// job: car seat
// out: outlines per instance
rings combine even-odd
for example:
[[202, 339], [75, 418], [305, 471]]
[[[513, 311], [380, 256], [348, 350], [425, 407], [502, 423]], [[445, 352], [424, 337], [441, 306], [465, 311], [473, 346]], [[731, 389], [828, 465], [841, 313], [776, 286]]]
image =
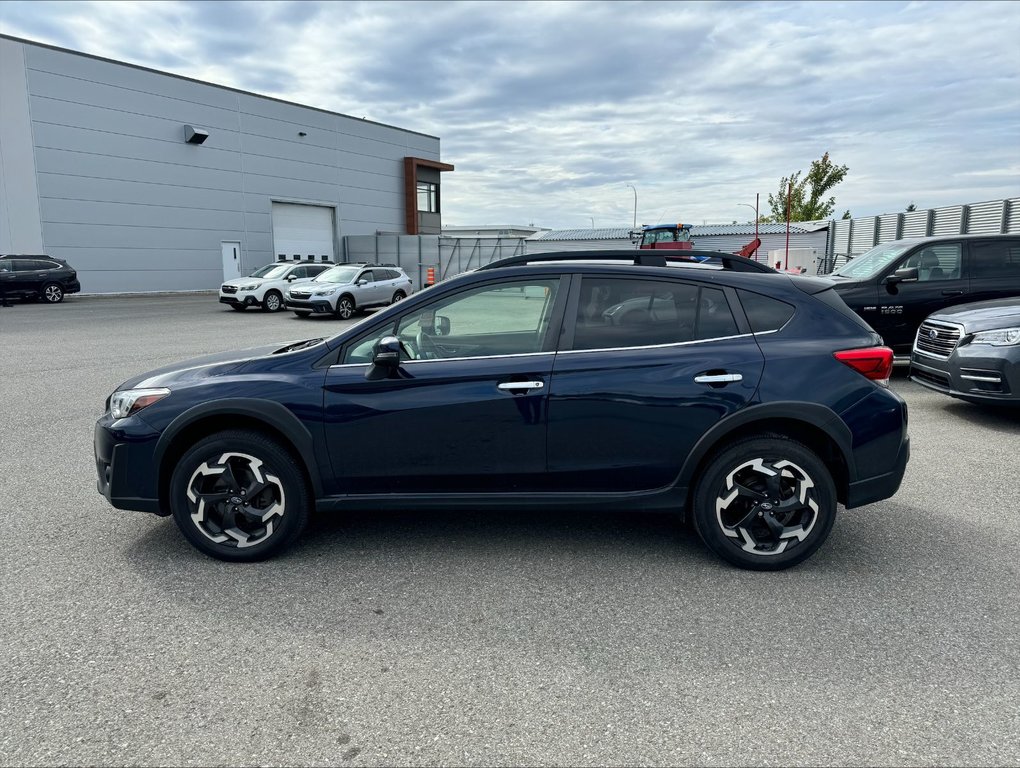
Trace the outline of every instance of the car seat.
[[919, 262], [919, 279], [922, 281], [929, 281], [946, 279], [937, 256], [931, 249], [922, 252]]

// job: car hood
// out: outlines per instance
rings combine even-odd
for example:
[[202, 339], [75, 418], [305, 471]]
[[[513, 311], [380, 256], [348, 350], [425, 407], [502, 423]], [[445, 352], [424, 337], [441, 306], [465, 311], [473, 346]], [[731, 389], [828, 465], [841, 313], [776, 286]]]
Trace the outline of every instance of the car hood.
[[1009, 298], [958, 305], [938, 311], [929, 316], [929, 319], [962, 324], [968, 333], [999, 328], [1020, 326], [1020, 297]]
[[274, 355], [311, 349], [321, 343], [323, 339], [306, 339], [301, 340], [217, 353], [201, 356], [147, 372], [126, 380], [116, 389], [120, 390], [137, 388], [170, 387], [185, 383], [193, 383], [198, 380], [235, 373], [247, 364], [267, 359]]
[[260, 285], [264, 282], [266, 282], [263, 278], [243, 277], [241, 278], [236, 278], [224, 281], [222, 285], [236, 286], [249, 285], [249, 284]]

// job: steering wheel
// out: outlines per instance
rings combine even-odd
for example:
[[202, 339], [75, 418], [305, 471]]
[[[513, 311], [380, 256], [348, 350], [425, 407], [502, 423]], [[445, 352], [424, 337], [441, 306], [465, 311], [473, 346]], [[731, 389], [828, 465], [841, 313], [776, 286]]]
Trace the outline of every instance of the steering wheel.
[[442, 356], [437, 346], [431, 335], [425, 333], [423, 329], [419, 328], [416, 336], [415, 343], [418, 353], [418, 359], [437, 359]]

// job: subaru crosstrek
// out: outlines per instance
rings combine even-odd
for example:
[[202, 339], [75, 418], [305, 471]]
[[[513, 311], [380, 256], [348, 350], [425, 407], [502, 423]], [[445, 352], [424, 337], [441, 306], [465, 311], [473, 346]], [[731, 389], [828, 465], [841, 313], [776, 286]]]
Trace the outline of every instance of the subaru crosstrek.
[[362, 309], [388, 305], [402, 300], [413, 292], [412, 281], [401, 268], [394, 266], [382, 266], [362, 264], [337, 265], [309, 283], [294, 287], [285, 294], [286, 307], [292, 310], [300, 317], [306, 317], [313, 313], [334, 315], [342, 319], [348, 319]]
[[94, 430], [98, 488], [115, 507], [172, 516], [185, 537], [203, 553], [226, 560], [255, 560], [280, 552], [299, 536], [311, 512], [386, 507], [405, 509], [610, 506], [622, 509], [667, 509], [690, 519], [709, 548], [733, 564], [752, 569], [782, 569], [806, 559], [827, 539], [839, 504], [854, 508], [895, 494], [909, 457], [906, 404], [887, 387], [893, 352], [839, 299], [829, 280], [752, 272], [746, 260], [731, 256], [718, 265], [676, 264], [660, 252], [626, 251], [512, 257], [439, 284], [330, 337], [213, 355], [136, 376], [116, 388]]

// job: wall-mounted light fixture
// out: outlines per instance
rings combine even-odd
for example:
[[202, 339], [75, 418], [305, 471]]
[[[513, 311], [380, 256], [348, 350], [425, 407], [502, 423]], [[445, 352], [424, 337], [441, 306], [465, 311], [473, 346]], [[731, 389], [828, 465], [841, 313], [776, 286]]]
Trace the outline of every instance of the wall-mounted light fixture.
[[203, 129], [194, 127], [190, 125], [184, 125], [184, 132], [186, 143], [199, 145], [205, 142], [209, 135], [208, 131]]

